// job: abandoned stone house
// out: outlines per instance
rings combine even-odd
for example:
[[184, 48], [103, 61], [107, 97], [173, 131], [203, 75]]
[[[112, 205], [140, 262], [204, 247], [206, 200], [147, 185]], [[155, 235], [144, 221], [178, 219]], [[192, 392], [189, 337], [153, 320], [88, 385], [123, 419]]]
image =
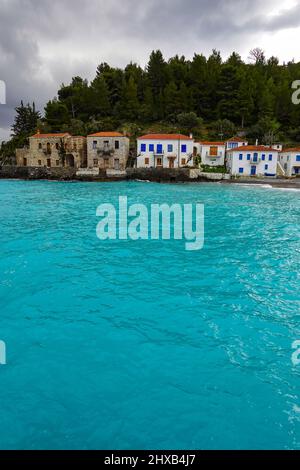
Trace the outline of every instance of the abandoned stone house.
[[105, 170], [125, 171], [129, 154], [129, 147], [130, 143], [129, 138], [122, 134], [117, 132], [100, 132], [98, 133], [92, 134], [87, 137], [88, 168], [97, 168]]
[[87, 157], [86, 138], [81, 136], [72, 136], [68, 133], [46, 134], [42, 134], [38, 133], [29, 138], [29, 148], [17, 149], [16, 154], [17, 166], [48, 167], [76, 167], [74, 168], [86, 167], [87, 163]]

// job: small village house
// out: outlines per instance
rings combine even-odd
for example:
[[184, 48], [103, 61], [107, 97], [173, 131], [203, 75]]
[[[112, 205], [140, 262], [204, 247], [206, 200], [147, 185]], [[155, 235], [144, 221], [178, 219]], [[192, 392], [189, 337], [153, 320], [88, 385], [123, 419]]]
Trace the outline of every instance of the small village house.
[[29, 138], [29, 148], [17, 149], [16, 152], [16, 160], [18, 166], [42, 167], [71, 167], [78, 168], [86, 166], [87, 161], [86, 142], [86, 138], [81, 136], [72, 136], [68, 133], [63, 133], [41, 134], [39, 132]]
[[226, 141], [226, 151], [230, 151], [229, 150], [248, 145], [248, 141], [247, 140], [237, 136], [235, 136]]
[[270, 176], [275, 177], [277, 174], [278, 150], [265, 146], [242, 146], [227, 151], [226, 163], [227, 169], [232, 176]]
[[286, 176], [290, 177], [295, 176], [300, 176], [300, 147], [296, 148], [294, 148], [284, 149], [279, 155], [279, 160], [280, 164], [282, 167]]
[[203, 165], [214, 166], [224, 166], [225, 162], [225, 142], [220, 142], [201, 141], [199, 144], [199, 154], [201, 158], [201, 162]]
[[170, 168], [169, 169], [189, 166], [190, 167], [194, 165], [194, 158], [197, 154], [197, 150], [194, 146], [194, 140], [192, 135], [188, 136], [180, 134], [148, 134], [138, 138], [137, 143], [137, 150], [138, 154], [137, 159], [137, 167], [140, 168]]
[[125, 171], [129, 154], [129, 146], [130, 142], [128, 137], [123, 134], [116, 132], [97, 132], [99, 133], [92, 134], [87, 137], [88, 168], [98, 168], [104, 170]]

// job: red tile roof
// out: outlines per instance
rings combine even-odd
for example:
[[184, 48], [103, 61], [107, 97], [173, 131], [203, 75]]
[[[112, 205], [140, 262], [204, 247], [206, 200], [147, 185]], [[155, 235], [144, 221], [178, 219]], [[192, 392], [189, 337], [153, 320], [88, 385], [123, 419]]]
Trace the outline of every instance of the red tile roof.
[[247, 140], [240, 137], [234, 136], [236, 137], [232, 137], [232, 138], [227, 140], [227, 142], [246, 142]]
[[88, 137], [126, 137], [125, 135], [118, 132], [99, 132], [97, 133], [96, 133], [88, 135]]
[[279, 153], [289, 153], [296, 152], [300, 152], [300, 147], [296, 147], [294, 148], [290, 148], [284, 149]]
[[251, 151], [266, 152], [270, 151], [274, 152], [278, 152], [278, 150], [266, 146], [260, 145], [257, 146], [253, 145], [249, 145], [245, 146], [242, 146], [232, 149], [227, 150], [230, 152], [247, 151]]
[[138, 140], [193, 140], [193, 138], [185, 135], [179, 134], [146, 134], [148, 135], [144, 135], [138, 138]]
[[225, 142], [219, 142], [203, 141], [198, 142], [202, 145], [206, 145], [221, 146], [225, 146]]
[[38, 133], [36, 134], [31, 137], [36, 138], [53, 138], [57, 137], [60, 138], [64, 137], [69, 136], [71, 135], [68, 133], [56, 133], [42, 134]]

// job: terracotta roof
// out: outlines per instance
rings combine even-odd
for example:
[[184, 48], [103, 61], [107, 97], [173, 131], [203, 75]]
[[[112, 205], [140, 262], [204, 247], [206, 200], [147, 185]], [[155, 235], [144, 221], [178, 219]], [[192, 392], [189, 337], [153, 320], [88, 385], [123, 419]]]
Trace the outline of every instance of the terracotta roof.
[[236, 137], [232, 137], [232, 138], [227, 140], [227, 142], [245, 142], [248, 140], [244, 139], [243, 139], [240, 137], [234, 136]]
[[194, 139], [190, 137], [185, 135], [179, 134], [146, 134], [148, 135], [144, 135], [138, 138], [138, 140], [192, 140]]
[[300, 152], [300, 147], [296, 147], [294, 148], [290, 148], [284, 149], [279, 153], [289, 153], [296, 152]]
[[88, 135], [88, 137], [126, 137], [125, 135], [118, 132], [99, 132], [97, 133], [96, 133]]
[[208, 145], [221, 146], [225, 146], [225, 142], [219, 142], [203, 141], [198, 142], [202, 145]]
[[266, 146], [260, 145], [257, 146], [253, 145], [249, 145], [245, 146], [241, 146], [233, 149], [228, 150], [230, 151], [228, 152], [248, 151], [252, 151], [265, 152], [271, 151], [274, 152], [278, 152], [278, 150]]
[[62, 138], [60, 137], [70, 136], [70, 134], [68, 133], [58, 133], [40, 134], [38, 133], [34, 135], [31, 137], [36, 138], [53, 138], [57, 137]]

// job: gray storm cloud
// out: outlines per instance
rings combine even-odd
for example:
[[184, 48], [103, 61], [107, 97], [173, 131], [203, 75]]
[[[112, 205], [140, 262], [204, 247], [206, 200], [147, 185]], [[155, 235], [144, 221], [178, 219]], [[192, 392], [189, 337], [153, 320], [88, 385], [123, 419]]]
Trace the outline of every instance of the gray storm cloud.
[[132, 60], [144, 65], [151, 50], [160, 48], [167, 57], [179, 53], [191, 58], [195, 52], [208, 54], [214, 48], [220, 49], [224, 56], [235, 50], [245, 55], [250, 48], [260, 45], [259, 39], [263, 33], [278, 31], [287, 28], [294, 28], [300, 25], [300, 8], [299, 4], [270, 17], [271, 12], [281, 9], [285, 2], [274, 0], [226, 0], [149, 0], [142, 2], [138, 0], [87, 0], [0, 0], [0, 80], [5, 80], [7, 87], [7, 106], [0, 105], [0, 140], [12, 122], [15, 107], [22, 98], [25, 102], [34, 100], [41, 111], [46, 101], [54, 96], [60, 84], [69, 81], [76, 74], [88, 79], [92, 78], [99, 62], [106, 61], [116, 66], [123, 66]]

